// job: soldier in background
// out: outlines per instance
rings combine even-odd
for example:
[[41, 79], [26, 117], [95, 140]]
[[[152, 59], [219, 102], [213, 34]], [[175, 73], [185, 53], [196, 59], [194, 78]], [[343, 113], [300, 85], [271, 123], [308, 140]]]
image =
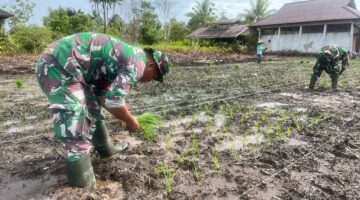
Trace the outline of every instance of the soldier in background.
[[[322, 48], [317, 58], [317, 61], [313, 69], [313, 73], [310, 80], [309, 89], [314, 89], [316, 82], [321, 75], [323, 70], [330, 75], [332, 82], [332, 87], [333, 89], [337, 89], [339, 76], [344, 72], [349, 65], [349, 54], [347, 50], [337, 45], [330, 45]], [[341, 66], [338, 65], [341, 60]]]
[[131, 46], [109, 35], [93, 33], [81, 33], [68, 36], [53, 43], [48, 46], [37, 63], [35, 69], [40, 87], [47, 97], [52, 111], [55, 136], [65, 144], [66, 172], [70, 186], [96, 188], [96, 183], [90, 157], [91, 143], [101, 158], [107, 158], [127, 148], [127, 143], [112, 144], [101, 110], [102, 106], [118, 119], [124, 121], [128, 130], [132, 131], [139, 129], [139, 124], [136, 118], [129, 112], [124, 98], [128, 93], [130, 88], [137, 82], [148, 82], [152, 80], [163, 81], [163, 77], [168, 71], [168, 59], [162, 52], [151, 49], [142, 49]]

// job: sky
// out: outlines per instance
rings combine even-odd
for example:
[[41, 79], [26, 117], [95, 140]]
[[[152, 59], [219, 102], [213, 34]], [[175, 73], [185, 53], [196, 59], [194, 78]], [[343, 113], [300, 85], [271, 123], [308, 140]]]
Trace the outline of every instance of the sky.
[[[65, 8], [70, 7], [76, 9], [81, 9], [82, 11], [90, 13], [92, 10], [92, 6], [89, 2], [89, 0], [29, 0], [36, 3], [32, 16], [29, 21], [30, 24], [35, 24], [42, 25], [42, 21], [43, 17], [47, 15], [49, 8], [57, 8], [61, 6]], [[242, 10], [249, 8], [249, 0], [212, 0], [213, 3], [215, 3], [216, 12], [219, 16], [222, 11], [226, 11], [228, 18], [234, 18], [245, 11]], [[174, 17], [179, 20], [187, 22], [188, 18], [186, 15], [192, 8], [197, 2], [202, 0], [176, 0], [175, 8], [170, 17]], [[303, 0], [271, 0], [270, 9], [279, 9], [286, 3], [299, 1]], [[0, 0], [0, 4], [6, 4], [10, 2], [16, 0]], [[122, 16], [122, 13], [127, 12], [119, 9], [117, 12]], [[356, 0], [357, 7], [360, 7], [360, 0]]]

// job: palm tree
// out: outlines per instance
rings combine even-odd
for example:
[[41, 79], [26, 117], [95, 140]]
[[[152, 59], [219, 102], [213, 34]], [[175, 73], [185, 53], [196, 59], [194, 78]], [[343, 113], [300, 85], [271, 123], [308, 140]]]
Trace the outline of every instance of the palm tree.
[[217, 18], [216, 17], [214, 10], [214, 8], [215, 4], [210, 1], [212, 0], [204, 0], [201, 2], [197, 1], [196, 4], [197, 5], [191, 9], [193, 10], [186, 15], [190, 17], [190, 19], [188, 23], [188, 27], [192, 30], [194, 30], [200, 27], [205, 26], [210, 22]]
[[268, 0], [259, 0], [253, 1], [255, 0], [250, 0], [250, 9], [246, 9], [243, 11], [247, 12], [244, 14], [245, 20], [248, 23], [252, 23], [260, 21], [262, 19], [267, 16], [271, 14], [271, 11], [269, 11], [270, 1]]

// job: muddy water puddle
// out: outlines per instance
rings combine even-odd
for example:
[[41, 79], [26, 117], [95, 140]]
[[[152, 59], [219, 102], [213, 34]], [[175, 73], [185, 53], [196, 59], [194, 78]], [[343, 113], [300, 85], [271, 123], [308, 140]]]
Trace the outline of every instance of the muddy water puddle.
[[65, 182], [65, 176], [58, 177], [52, 176], [46, 176], [41, 178], [31, 179], [26, 179], [26, 180], [11, 176], [6, 173], [2, 172], [1, 183], [4, 187], [0, 189], [0, 199], [38, 199], [48, 199], [49, 197], [47, 195], [41, 194], [59, 185], [59, 182]]

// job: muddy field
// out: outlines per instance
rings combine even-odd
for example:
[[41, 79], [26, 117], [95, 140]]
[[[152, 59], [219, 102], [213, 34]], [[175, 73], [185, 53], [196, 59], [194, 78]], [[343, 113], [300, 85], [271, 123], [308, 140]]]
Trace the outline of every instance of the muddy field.
[[[130, 149], [110, 160], [99, 160], [93, 154], [93, 163], [97, 180], [97, 190], [88, 190], [69, 187], [66, 182], [62, 144], [54, 139], [51, 127], [51, 118], [45, 96], [41, 92], [31, 71], [31, 61], [23, 62], [24, 57], [2, 62], [7, 68], [1, 71], [0, 80], [0, 94], [1, 98], [0, 111], [0, 199], [235, 199], [359, 199], [360, 195], [360, 112], [360, 61], [352, 61], [350, 69], [341, 76], [338, 91], [329, 90], [331, 83], [329, 78], [325, 73], [321, 78], [315, 91], [310, 91], [306, 89], [314, 60], [310, 58], [289, 58], [267, 62], [260, 66], [252, 62], [217, 65], [211, 64], [200, 66], [174, 66], [164, 84], [153, 83], [136, 86], [127, 100], [133, 113], [140, 114], [146, 111], [159, 113], [163, 119], [163, 125], [158, 130], [158, 137], [153, 141], [146, 141], [138, 134], [130, 134], [122, 129], [122, 125], [108, 114], [108, 125], [114, 141], [129, 141]], [[16, 80], [23, 80], [24, 88], [17, 88]]]

